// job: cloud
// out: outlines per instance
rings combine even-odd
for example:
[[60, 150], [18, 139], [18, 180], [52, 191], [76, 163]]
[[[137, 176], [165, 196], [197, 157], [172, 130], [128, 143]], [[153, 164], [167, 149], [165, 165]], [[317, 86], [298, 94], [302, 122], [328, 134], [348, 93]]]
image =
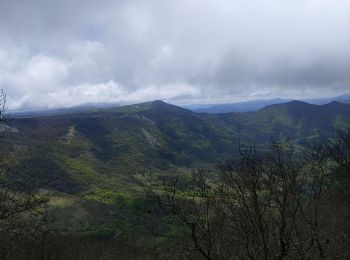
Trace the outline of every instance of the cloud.
[[109, 104], [116, 104], [114, 103], [122, 104], [142, 102], [146, 100], [153, 100], [157, 99], [170, 100], [193, 98], [199, 93], [199, 89], [195, 87], [184, 84], [168, 85], [157, 86], [153, 85], [138, 89], [134, 91], [130, 91], [125, 87], [113, 81], [109, 81], [109, 82], [96, 84], [94, 85], [87, 83], [75, 86], [71, 86], [51, 92], [38, 92], [34, 94], [29, 94], [22, 96], [18, 99], [10, 101], [11, 108], [18, 109], [30, 110], [34, 108], [41, 109], [48, 108], [50, 109], [60, 107], [70, 107], [91, 104]]
[[176, 1], [146, 0], [135, 1], [49, 0], [2, 0], [0, 4], [0, 87], [5, 89], [9, 97], [10, 109], [20, 109], [64, 107], [97, 102], [116, 102], [120, 103], [137, 102], [153, 99], [164, 99], [176, 103], [233, 101], [274, 97], [288, 97], [292, 98], [342, 94], [350, 91], [350, 37], [348, 31], [350, 27], [350, 3], [346, 0], [333, 1], [329, 0], [298, 0], [294, 1], [280, 0], [225, 0], [219, 1], [201, 0]]

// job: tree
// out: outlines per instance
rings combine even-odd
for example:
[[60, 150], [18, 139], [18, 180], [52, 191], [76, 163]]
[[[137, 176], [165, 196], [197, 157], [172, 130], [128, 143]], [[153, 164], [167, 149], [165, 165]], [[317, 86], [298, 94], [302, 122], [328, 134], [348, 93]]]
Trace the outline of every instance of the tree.
[[[203, 171], [198, 171], [194, 173], [193, 180], [186, 187], [180, 188], [178, 178], [163, 183], [161, 194], [151, 188], [147, 189], [148, 198], [170, 219], [172, 224], [184, 225], [186, 227], [189, 240], [182, 241], [182, 249], [186, 251], [185, 253], [190, 254], [196, 253], [205, 259], [214, 259], [219, 255], [223, 254], [219, 248], [222, 248], [221, 244], [224, 240], [225, 233], [223, 229], [224, 217], [220, 212], [215, 190], [212, 185], [213, 183], [208, 182]], [[184, 188], [184, 192], [180, 191]]]
[[3, 121], [4, 121], [4, 114], [6, 110], [6, 107], [7, 97], [3, 89], [1, 89], [0, 94], [0, 122]]
[[[349, 236], [338, 223], [338, 232], [332, 231], [340, 219], [348, 224], [347, 213], [337, 211], [337, 205], [343, 204], [343, 208], [350, 204], [335, 196], [334, 191], [341, 190], [343, 197], [349, 197], [349, 185], [339, 189], [340, 185], [344, 185], [344, 176], [349, 176], [350, 148], [350, 135], [346, 138], [340, 138], [339, 135], [328, 142], [317, 142], [301, 151], [296, 151], [290, 143], [271, 143], [268, 151], [257, 151], [253, 145], [247, 149], [241, 149], [233, 159], [219, 165], [216, 174], [206, 174], [201, 171], [194, 176], [190, 186], [180, 189], [176, 182], [164, 184], [162, 189], [154, 190], [149, 187], [148, 196], [167, 219], [173, 220], [188, 229], [184, 234], [190, 246], [181, 248], [205, 259], [328, 259], [332, 257], [347, 257], [347, 240], [342, 238]], [[328, 210], [331, 208], [340, 215], [336, 218], [329, 217]]]
[[[47, 202], [47, 198], [46, 194], [41, 193], [40, 190], [43, 187], [38, 183], [33, 183], [26, 179], [18, 180], [8, 178], [9, 167], [5, 162], [3, 153], [0, 158], [1, 162], [0, 191], [0, 258], [5, 259], [10, 258], [11, 254], [17, 249], [23, 239], [28, 240], [35, 233], [37, 233], [41, 225], [40, 220], [41, 211], [40, 210], [40, 206]], [[1, 89], [0, 96], [0, 122], [5, 123], [8, 121], [4, 114], [6, 110], [6, 102], [7, 100], [5, 92]]]

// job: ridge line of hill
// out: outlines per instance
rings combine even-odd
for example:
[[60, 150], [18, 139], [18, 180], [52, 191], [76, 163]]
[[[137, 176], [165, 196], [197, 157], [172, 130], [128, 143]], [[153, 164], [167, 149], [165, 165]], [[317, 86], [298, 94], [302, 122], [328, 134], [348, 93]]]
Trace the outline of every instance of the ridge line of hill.
[[129, 114], [138, 112], [152, 108], [169, 108], [191, 112], [197, 114], [227, 114], [236, 113], [257, 112], [266, 109], [282, 107], [286, 106], [288, 107], [295, 106], [299, 106], [318, 107], [341, 106], [345, 107], [350, 105], [350, 104], [337, 101], [333, 100], [328, 103], [324, 104], [314, 104], [303, 101], [297, 100], [293, 100], [286, 102], [274, 104], [267, 105], [253, 111], [238, 111], [218, 113], [212, 113], [206, 112], [194, 111], [188, 108], [168, 103], [162, 100], [155, 100], [151, 101], [120, 106], [104, 108], [90, 108], [92, 107], [75, 109], [76, 108], [68, 109], [59, 109], [43, 111], [39, 111], [37, 112], [33, 111], [28, 113], [24, 112], [10, 114], [10, 116], [15, 118], [30, 117], [55, 116], [60, 115], [86, 113], [113, 112], [118, 112], [125, 113]]

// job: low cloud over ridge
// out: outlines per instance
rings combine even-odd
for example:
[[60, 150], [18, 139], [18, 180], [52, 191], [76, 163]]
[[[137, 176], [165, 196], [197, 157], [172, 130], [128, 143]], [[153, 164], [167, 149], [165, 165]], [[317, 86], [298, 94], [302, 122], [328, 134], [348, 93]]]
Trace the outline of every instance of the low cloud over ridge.
[[235, 101], [281, 96], [287, 98], [312, 97], [341, 94], [350, 91], [350, 1], [308, 0], [304, 1], [270, 0], [265, 1], [251, 0], [219, 1], [199, 0], [177, 1], [146, 0], [134, 1], [86, 1], [2, 0], [0, 4], [0, 87], [5, 89], [9, 97], [9, 108], [14, 109], [24, 109], [66, 107], [98, 102], [132, 103], [155, 99], [163, 99], [177, 103]]

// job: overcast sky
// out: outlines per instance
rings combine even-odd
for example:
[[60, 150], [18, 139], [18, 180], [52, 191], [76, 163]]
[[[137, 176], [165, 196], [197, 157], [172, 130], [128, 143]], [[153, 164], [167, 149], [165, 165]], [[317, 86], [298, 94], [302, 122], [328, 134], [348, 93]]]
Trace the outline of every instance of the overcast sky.
[[67, 107], [90, 103], [134, 103], [150, 100], [161, 99], [177, 104], [230, 102], [278, 97], [297, 98], [332, 96], [350, 92], [350, 0], [344, 0], [149, 0], [0, 0], [0, 87], [8, 93], [8, 105], [10, 109], [27, 109]]

